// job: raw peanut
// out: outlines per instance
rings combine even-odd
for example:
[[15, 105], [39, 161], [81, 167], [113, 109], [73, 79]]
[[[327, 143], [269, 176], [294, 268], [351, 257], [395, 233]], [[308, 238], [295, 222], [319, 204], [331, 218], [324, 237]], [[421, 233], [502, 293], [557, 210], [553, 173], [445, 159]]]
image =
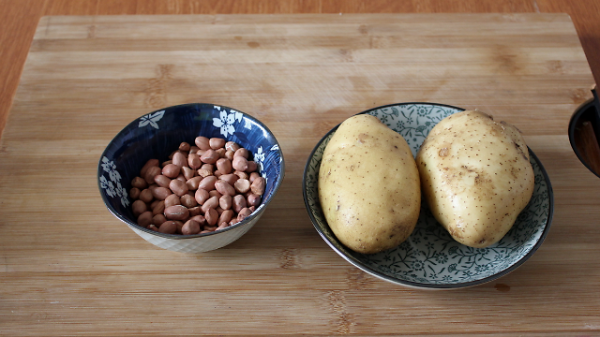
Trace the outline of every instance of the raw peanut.
[[166, 221], [167, 221], [166, 217], [162, 214], [155, 214], [152, 219], [152, 222], [154, 225], [159, 227], [160, 225]]
[[250, 172], [254, 172], [258, 170], [258, 164], [256, 162], [252, 161], [248, 161], [248, 167], [246, 171], [247, 172], [252, 173]]
[[180, 172], [180, 167], [174, 164], [167, 164], [162, 170], [162, 174], [168, 177], [169, 178], [173, 178], [171, 179], [177, 178]]
[[133, 199], [132, 210], [134, 214], [145, 227], [165, 233], [190, 235], [198, 232], [205, 233], [235, 225], [253, 213], [260, 204], [266, 187], [266, 180], [257, 172], [259, 165], [255, 161], [249, 160], [251, 156], [250, 152], [235, 142], [216, 137], [210, 138], [199, 136], [194, 140], [195, 146], [185, 142], [180, 143], [179, 148], [171, 153], [168, 160], [162, 163], [157, 159], [148, 160], [140, 172], [140, 176], [133, 178], [129, 195]]
[[179, 150], [185, 152], [191, 151], [190, 150], [191, 147], [190, 144], [186, 142], [182, 142], [179, 146]]
[[194, 197], [195, 196], [193, 196], [189, 194], [186, 194], [180, 197], [181, 204], [189, 209], [190, 209], [197, 206], [198, 204]]
[[146, 181], [142, 178], [138, 176], [134, 178], [131, 183], [132, 187], [133, 187], [137, 188], [141, 190], [147, 188], [148, 185]]
[[195, 194], [195, 198], [198, 203], [198, 204], [203, 205], [209, 198], [210, 197], [209, 192], [199, 187]]
[[188, 186], [188, 190], [197, 190], [201, 180], [204, 178], [200, 176], [195, 176], [187, 181], [186, 184]]
[[215, 182], [216, 182], [218, 178], [214, 176], [208, 176], [201, 180], [198, 188], [200, 189], [200, 188], [204, 189], [208, 191], [216, 189], [215, 188]]
[[188, 220], [183, 226], [181, 229], [182, 234], [185, 235], [191, 235], [198, 234], [200, 231], [200, 224], [197, 222], [193, 220]]
[[188, 188], [185, 182], [180, 180], [172, 180], [169, 186], [169, 187], [173, 193], [180, 197], [187, 193], [189, 189]]
[[136, 218], [141, 214], [147, 211], [149, 209], [148, 208], [147, 204], [140, 200], [137, 200], [132, 203], [132, 211], [134, 215]]
[[219, 158], [224, 158], [225, 156], [226, 150], [223, 148], [221, 148], [214, 151], [218, 154]]
[[[205, 215], [204, 216], [209, 227], [210, 226], [214, 226], [216, 225], [219, 218], [219, 216], [217, 212], [214, 208], [209, 208], [205, 213]], [[204, 229], [206, 230], [208, 229], [206, 225]]]
[[225, 181], [231, 185], [232, 185], [239, 179], [237, 175], [233, 174], [227, 174], [219, 176], [219, 179]]
[[179, 166], [180, 168], [186, 166], [188, 166], [188, 161], [186, 157], [183, 152], [179, 151], [177, 151], [174, 155], [172, 161], [173, 164]]
[[161, 174], [161, 169], [157, 166], [153, 166], [149, 168], [148, 168], [144, 177], [144, 178], [149, 185], [154, 183], [154, 177]]
[[209, 143], [210, 147], [214, 150], [216, 150], [225, 146], [226, 142], [226, 139], [214, 137], [209, 139]]
[[193, 178], [195, 174], [195, 171], [192, 169], [186, 166], [183, 166], [182, 169], [182, 173], [185, 178], [186, 181]]
[[160, 225], [160, 226], [158, 229], [159, 232], [167, 234], [172, 234], [176, 233], [177, 229], [177, 225], [175, 221], [167, 221]]
[[248, 180], [249, 178], [249, 174], [247, 172], [241, 171], [234, 171], [234, 174], [240, 179], [244, 179]]
[[230, 195], [224, 195], [219, 198], [219, 205], [222, 209], [226, 210], [231, 209], [231, 208], [233, 204], [233, 197]]
[[232, 141], [228, 141], [225, 145], [225, 149], [233, 152], [237, 151], [240, 147], [238, 144]]
[[207, 200], [204, 203], [201, 208], [204, 213], [205, 213], [209, 210], [207, 209], [214, 209], [219, 206], [219, 200], [216, 196], [212, 196], [214, 197], [211, 197]]
[[165, 201], [163, 200], [161, 200], [156, 203], [156, 204], [152, 206], [152, 211], [153, 215], [159, 214], [163, 214], [165, 207]]
[[240, 156], [246, 159], [250, 158], [249, 157], [249, 151], [247, 149], [243, 148], [240, 148], [234, 152], [234, 158]]
[[257, 172], [254, 172], [250, 173], [249, 177], [249, 181], [252, 183], [253, 183], [255, 179], [260, 177], [260, 174]]
[[[176, 221], [178, 220], [174, 221], [176, 223], [177, 229], [176, 233], [178, 234], [182, 234], [182, 230], [184, 223], [183, 221]], [[187, 222], [187, 219], [186, 220]]]
[[[232, 162], [232, 166], [234, 170], [239, 171], [246, 171], [248, 168], [248, 163], [247, 159], [242, 156], [235, 156]], [[243, 149], [238, 150], [239, 151]]]
[[198, 172], [199, 176], [204, 177], [210, 176], [213, 175], [214, 167], [212, 164], [203, 164], [197, 172]]
[[154, 166], [158, 167], [160, 163], [158, 159], [151, 159], [147, 161], [141, 169], [140, 172], [140, 176], [143, 177], [144, 177], [150, 167], [154, 167]]
[[222, 195], [228, 195], [232, 196], [236, 194], [234, 187], [225, 181], [221, 180], [220, 180], [215, 183], [215, 187], [218, 192]]
[[156, 227], [154, 224], [151, 224], [146, 227], [146, 228], [154, 231], [158, 231], [157, 225]]
[[234, 214], [233, 210], [224, 210], [220, 215], [217, 223], [219, 224], [224, 223], [228, 223], [233, 218]]
[[249, 193], [246, 197], [247, 202], [247, 206], [259, 206], [261, 202], [262, 197], [253, 193]]
[[153, 189], [151, 189], [151, 190], [154, 197], [155, 198], [159, 200], [165, 200], [168, 196], [172, 194], [171, 190], [167, 189], [169, 188], [161, 187], [157, 187]]
[[230, 160], [225, 158], [221, 158], [217, 160], [216, 164], [217, 170], [223, 174], [228, 174], [232, 173], [232, 164]]
[[216, 190], [212, 190], [209, 192], [209, 196], [211, 197], [215, 197], [219, 198], [223, 195]]
[[252, 192], [253, 193], [257, 195], [263, 195], [266, 186], [266, 182], [265, 178], [261, 177], [257, 177], [251, 184], [250, 188]]
[[130, 190], [129, 195], [131, 199], [135, 200], [139, 199], [140, 191], [140, 189], [134, 187]]
[[187, 160], [189, 167], [195, 170], [196, 170], [201, 167], [202, 163], [201, 159], [200, 158], [197, 154], [189, 154]]
[[234, 187], [237, 192], [242, 194], [247, 193], [250, 189], [250, 181], [246, 179], [239, 179], [234, 183]]
[[200, 160], [204, 163], [211, 164], [215, 164], [216, 162], [219, 158], [219, 154], [214, 150], [210, 149], [211, 150], [207, 150], [200, 158]]
[[190, 216], [190, 217], [194, 217], [194, 216], [202, 214], [202, 211], [200, 206], [194, 206], [196, 207], [189, 208]]
[[154, 177], [154, 180], [156, 184], [162, 187], [169, 187], [169, 185], [171, 181], [171, 179], [161, 174]]
[[205, 151], [210, 149], [210, 145], [209, 140], [207, 137], [200, 136], [195, 138], [195, 142], [196, 146], [202, 150], [206, 150]]
[[190, 220], [193, 220], [199, 223], [200, 226], [202, 226], [206, 225], [206, 220], [204, 216], [202, 215], [196, 215], [192, 217], [191, 216]]
[[148, 204], [148, 203], [152, 202], [153, 199], [154, 201], [154, 196], [152, 196], [152, 192], [150, 192], [150, 190], [146, 188], [140, 192], [140, 200]]
[[237, 220], [242, 221], [252, 213], [248, 208], [243, 208], [238, 214]]
[[207, 230], [203, 230], [198, 234], [202, 234], [211, 233], [211, 231]]
[[145, 211], [138, 216], [137, 220], [137, 224], [142, 227], [146, 227], [152, 223], [153, 214], [149, 211]]
[[166, 218], [170, 220], [185, 220], [190, 217], [189, 216], [189, 211], [186, 207], [179, 205], [176, 205], [172, 206], [166, 207], [164, 213]]
[[164, 205], [165, 209], [175, 205], [181, 205], [180, 197], [175, 194], [170, 194], [164, 201]]
[[247, 206], [246, 198], [242, 195], [238, 194], [233, 197], [233, 206], [232, 204], [233, 210], [237, 213], [238, 213], [244, 208]]

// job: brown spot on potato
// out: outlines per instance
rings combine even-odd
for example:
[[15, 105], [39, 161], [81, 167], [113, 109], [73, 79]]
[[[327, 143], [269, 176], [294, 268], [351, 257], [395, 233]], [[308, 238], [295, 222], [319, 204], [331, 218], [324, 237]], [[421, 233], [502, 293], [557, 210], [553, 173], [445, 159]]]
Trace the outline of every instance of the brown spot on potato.
[[362, 144], [366, 142], [366, 141], [369, 136], [368, 134], [364, 133], [360, 133], [358, 136], [358, 142]]
[[445, 147], [441, 149], [440, 150], [438, 153], [440, 157], [446, 157], [448, 155], [449, 151], [447, 147]]

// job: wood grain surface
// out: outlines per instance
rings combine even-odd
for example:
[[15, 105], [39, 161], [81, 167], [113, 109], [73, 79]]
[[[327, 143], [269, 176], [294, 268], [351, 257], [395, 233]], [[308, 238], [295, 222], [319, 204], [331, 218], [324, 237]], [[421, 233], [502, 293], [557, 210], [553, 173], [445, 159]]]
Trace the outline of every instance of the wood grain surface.
[[275, 1], [253, 0], [237, 1], [233, 0], [62, 0], [0, 0], [0, 45], [0, 111], [0, 135], [4, 128], [13, 97], [19, 81], [19, 77], [39, 18], [45, 15], [108, 15], [161, 14], [268, 14], [319, 13], [567, 13], [572, 19], [596, 80], [600, 77], [600, 3], [595, 0], [415, 0], [402, 1], [382, 0], [279, 0]]
[[[42, 18], [36, 30], [10, 113], [0, 150], [0, 333], [4, 335], [271, 335], [294, 334], [322, 335], [457, 334], [486, 335], [587, 335], [600, 333], [599, 255], [600, 181], [578, 161], [569, 144], [566, 129], [573, 110], [587, 99], [593, 78], [574, 25], [566, 14], [353, 14], [157, 16], [54, 16]], [[302, 198], [301, 177], [309, 153], [326, 131], [353, 114], [375, 106], [404, 101], [430, 101], [483, 110], [518, 126], [548, 171], [555, 194], [555, 214], [550, 234], [535, 255], [516, 271], [491, 284], [455, 291], [418, 291], [390, 284], [365, 274], [340, 258], [321, 240], [309, 221]], [[190, 255], [161, 250], [142, 240], [106, 210], [98, 193], [96, 167], [103, 148], [124, 125], [153, 109], [186, 102], [208, 102], [233, 106], [264, 121], [279, 139], [288, 169], [281, 189], [257, 225], [236, 243], [208, 254]], [[141, 11], [143, 2], [122, 2], [116, 14]], [[44, 2], [43, 12], [61, 9], [50, 2]], [[298, 10], [281, 5], [278, 14]], [[325, 0], [317, 5], [318, 13], [328, 6]], [[100, 7], [90, 5], [90, 14], [97, 14]]]

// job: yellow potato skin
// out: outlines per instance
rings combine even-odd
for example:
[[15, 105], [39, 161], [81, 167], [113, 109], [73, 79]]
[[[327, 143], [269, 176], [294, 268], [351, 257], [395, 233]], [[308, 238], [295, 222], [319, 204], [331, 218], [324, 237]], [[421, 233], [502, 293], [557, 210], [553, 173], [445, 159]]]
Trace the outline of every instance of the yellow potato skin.
[[323, 156], [319, 172], [318, 187], [320, 202], [326, 219], [334, 234], [345, 246], [359, 253], [370, 254], [394, 247], [406, 240], [413, 231], [419, 215], [421, 198], [420, 183], [417, 167], [409, 147], [403, 137], [386, 126], [373, 116], [364, 114], [351, 117], [342, 123], [326, 147]]
[[434, 127], [423, 143], [417, 156], [417, 163], [421, 178], [423, 193], [435, 218], [441, 223], [455, 240], [470, 247], [481, 248], [489, 246], [497, 242], [510, 230], [519, 214], [526, 206], [531, 198], [534, 188], [534, 174], [529, 158], [528, 148], [519, 130], [509, 124], [494, 121], [492, 117], [484, 113], [476, 111], [465, 111], [447, 117]]

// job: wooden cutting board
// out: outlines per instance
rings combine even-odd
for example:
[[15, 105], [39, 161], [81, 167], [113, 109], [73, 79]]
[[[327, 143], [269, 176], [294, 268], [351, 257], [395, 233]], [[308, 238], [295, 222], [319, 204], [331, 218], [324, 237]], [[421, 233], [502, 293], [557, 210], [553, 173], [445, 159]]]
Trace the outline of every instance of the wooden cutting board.
[[[570, 146], [566, 128], [575, 108], [589, 98], [592, 76], [574, 28], [567, 14], [495, 14], [360, 15], [113, 16], [91, 17], [44, 17], [40, 22], [28, 56], [0, 149], [0, 334], [4, 335], [197, 335], [204, 334], [271, 335], [294, 334], [324, 335], [435, 334], [598, 334], [600, 330], [600, 224], [600, 180], [579, 163]], [[555, 193], [555, 212], [550, 234], [535, 255], [516, 271], [496, 281], [478, 287], [454, 291], [417, 291], [381, 281], [348, 264], [325, 244], [311, 225], [302, 199], [301, 178], [308, 155], [320, 138], [331, 128], [353, 114], [375, 106], [408, 101], [436, 102], [485, 111], [518, 127], [549, 173]], [[155, 109], [188, 102], [205, 102], [231, 106], [255, 116], [267, 124], [280, 141], [287, 169], [283, 186], [255, 228], [234, 244], [210, 253], [189, 255], [162, 250], [142, 240], [106, 210], [98, 193], [96, 169], [101, 152], [114, 135], [130, 121]]]

